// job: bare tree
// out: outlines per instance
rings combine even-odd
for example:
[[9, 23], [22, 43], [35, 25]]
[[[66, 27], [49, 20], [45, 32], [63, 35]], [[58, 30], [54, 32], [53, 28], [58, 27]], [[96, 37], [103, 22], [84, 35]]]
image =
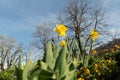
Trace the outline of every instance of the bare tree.
[[[105, 28], [107, 25], [105, 22], [106, 18], [105, 20], [105, 12], [101, 5], [102, 4], [97, 4], [100, 3], [95, 1], [97, 0], [69, 0], [68, 3], [67, 7], [65, 9], [64, 13], [62, 14], [61, 15], [59, 18], [60, 21], [62, 22], [71, 30], [72, 34], [74, 33], [75, 38], [79, 41], [79, 45], [81, 45], [81, 35], [82, 37], [86, 37], [88, 36], [88, 32], [90, 32], [90, 30], [94, 28], [95, 30], [99, 31], [100, 34], [103, 34], [103, 31], [105, 34], [105, 31], [106, 33]], [[60, 17], [62, 16], [62, 18]]]
[[34, 33], [33, 34], [34, 39], [33, 43], [35, 47], [39, 49], [43, 49], [44, 50], [48, 41], [52, 39], [52, 33], [51, 35], [52, 31], [52, 28], [49, 24], [45, 23], [43, 23], [38, 26], [36, 26], [36, 29]]
[[15, 40], [12, 38], [7, 37], [3, 36], [1, 36], [0, 41], [0, 69], [3, 70], [5, 69], [5, 67], [9, 69], [9, 67], [10, 69], [12, 65], [14, 62], [15, 64], [18, 59], [20, 52], [21, 54], [22, 48], [21, 47], [15, 44]]

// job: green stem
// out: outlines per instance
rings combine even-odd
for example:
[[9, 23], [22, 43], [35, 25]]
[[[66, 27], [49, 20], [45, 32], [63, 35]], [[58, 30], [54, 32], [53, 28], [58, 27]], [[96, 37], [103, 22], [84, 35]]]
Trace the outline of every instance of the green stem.
[[58, 43], [60, 41], [60, 37], [58, 35]]
[[89, 55], [91, 55], [92, 47], [93, 41], [91, 41], [90, 50], [89, 51]]
[[83, 54], [83, 52], [81, 42], [80, 37], [78, 35], [78, 40], [77, 38], [79, 49], [80, 49], [80, 53]]

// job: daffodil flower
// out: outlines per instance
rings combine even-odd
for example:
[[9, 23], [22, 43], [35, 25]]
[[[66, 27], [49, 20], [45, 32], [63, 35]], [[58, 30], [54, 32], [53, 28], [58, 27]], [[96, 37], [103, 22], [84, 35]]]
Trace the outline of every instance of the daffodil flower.
[[60, 41], [59, 44], [60, 46], [64, 46], [66, 43], [66, 41], [64, 40]]
[[89, 69], [85, 69], [84, 74], [85, 75], [90, 74], [90, 70]]
[[98, 32], [93, 29], [93, 31], [92, 29], [89, 35], [89, 38], [91, 38], [93, 42], [97, 37], [98, 39]]
[[83, 78], [79, 78], [76, 80], [85, 80]]
[[92, 50], [92, 53], [90, 54], [94, 55], [98, 52], [96, 50]]
[[59, 24], [58, 26], [58, 23], [54, 29], [54, 31], [58, 33], [58, 36], [66, 36], [66, 33], [67, 29], [63, 24]]

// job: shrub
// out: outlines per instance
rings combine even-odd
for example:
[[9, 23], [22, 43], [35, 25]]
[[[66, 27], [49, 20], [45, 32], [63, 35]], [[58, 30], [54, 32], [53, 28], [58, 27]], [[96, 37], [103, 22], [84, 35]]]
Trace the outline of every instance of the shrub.
[[15, 80], [14, 71], [12, 70], [4, 70], [6, 71], [1, 71], [0, 74], [0, 80]]

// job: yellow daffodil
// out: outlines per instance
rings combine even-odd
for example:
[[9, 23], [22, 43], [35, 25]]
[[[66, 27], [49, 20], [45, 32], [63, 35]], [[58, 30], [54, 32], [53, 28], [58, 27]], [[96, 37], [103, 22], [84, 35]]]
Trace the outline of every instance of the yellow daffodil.
[[93, 42], [97, 37], [98, 39], [98, 32], [93, 29], [93, 31], [92, 29], [89, 35], [89, 38], [91, 38]]
[[98, 70], [98, 65], [96, 64], [94, 64], [94, 69], [97, 70]]
[[54, 29], [54, 31], [58, 33], [58, 36], [66, 36], [66, 33], [67, 29], [63, 24], [59, 24], [58, 26], [58, 23]]
[[108, 52], [109, 50], [108, 49], [104, 49], [104, 52]]
[[108, 63], [112, 63], [111, 62], [110, 58], [109, 60], [107, 60]]
[[117, 49], [119, 49], [120, 47], [120, 46], [116, 44], [114, 47]]
[[60, 46], [64, 46], [66, 43], [66, 41], [64, 40], [60, 41], [59, 44]]
[[111, 50], [112, 54], [114, 52], [114, 48], [112, 48]]
[[101, 60], [100, 63], [105, 63], [105, 60]]
[[94, 55], [98, 52], [96, 50], [92, 50], [92, 53], [90, 54]]
[[85, 80], [83, 78], [79, 78], [76, 80]]
[[94, 71], [98, 73], [99, 71], [100, 70], [96, 70]]
[[81, 67], [80, 70], [83, 70], [83, 67]]
[[32, 61], [30, 61], [29, 64], [32, 64]]
[[84, 74], [85, 75], [90, 74], [90, 70], [89, 69], [85, 69]]

